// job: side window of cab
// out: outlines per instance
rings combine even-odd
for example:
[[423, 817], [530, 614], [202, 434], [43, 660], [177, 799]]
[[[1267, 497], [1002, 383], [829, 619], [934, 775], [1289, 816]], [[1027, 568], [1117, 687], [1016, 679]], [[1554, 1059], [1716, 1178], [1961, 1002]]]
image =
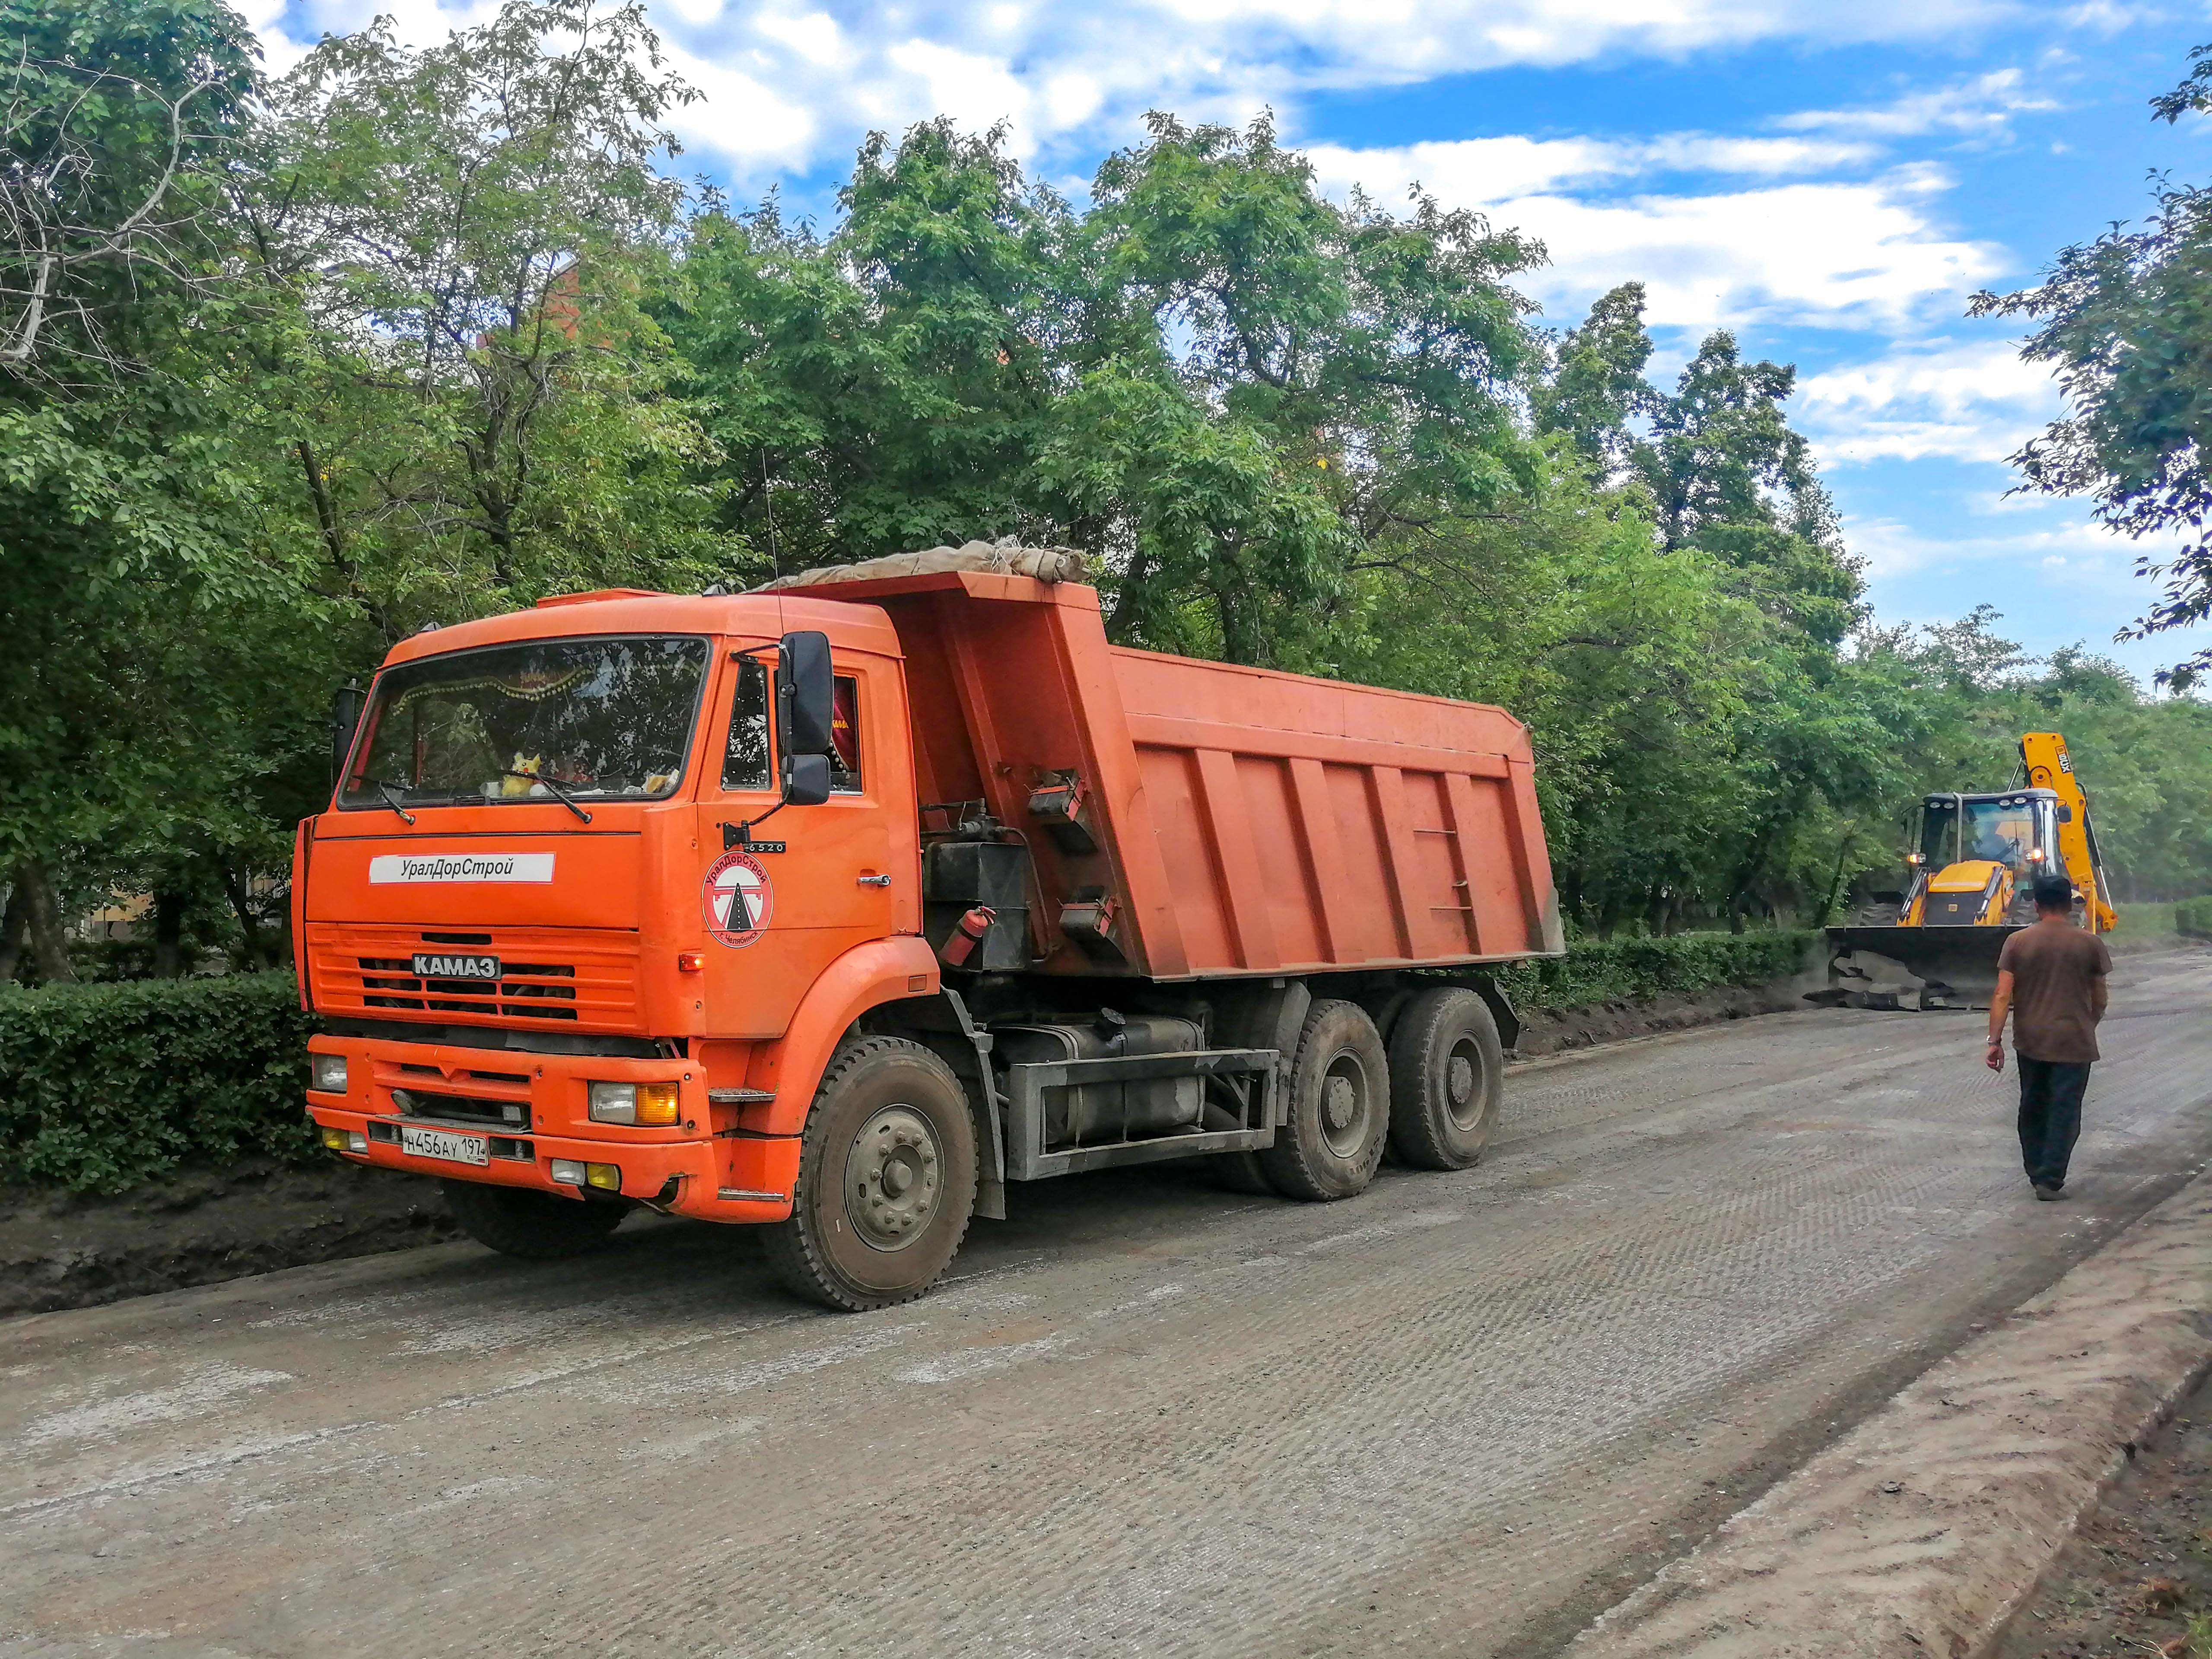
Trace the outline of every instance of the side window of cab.
[[769, 790], [774, 787], [770, 739], [769, 675], [763, 663], [748, 657], [739, 661], [720, 784], [724, 792]]
[[[739, 662], [721, 769], [720, 787], [724, 792], [764, 791], [776, 787], [771, 737], [772, 676], [760, 661], [747, 657]], [[832, 751], [829, 758], [832, 792], [855, 795], [864, 789], [860, 690], [857, 677], [840, 674], [833, 678]]]
[[863, 792], [862, 753], [859, 685], [855, 677], [837, 674], [833, 679], [832, 737], [833, 750], [829, 759], [832, 793], [857, 793]]

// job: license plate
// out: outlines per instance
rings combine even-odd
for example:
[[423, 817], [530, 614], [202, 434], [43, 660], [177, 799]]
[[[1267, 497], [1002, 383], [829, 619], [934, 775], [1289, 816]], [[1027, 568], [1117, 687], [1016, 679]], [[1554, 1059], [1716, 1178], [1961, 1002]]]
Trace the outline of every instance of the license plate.
[[416, 977], [455, 980], [494, 981], [501, 977], [501, 963], [498, 957], [489, 955], [416, 952], [412, 956], [412, 969]]
[[400, 1142], [403, 1152], [412, 1155], [481, 1166], [489, 1163], [489, 1144], [487, 1137], [451, 1132], [404, 1124], [400, 1128]]

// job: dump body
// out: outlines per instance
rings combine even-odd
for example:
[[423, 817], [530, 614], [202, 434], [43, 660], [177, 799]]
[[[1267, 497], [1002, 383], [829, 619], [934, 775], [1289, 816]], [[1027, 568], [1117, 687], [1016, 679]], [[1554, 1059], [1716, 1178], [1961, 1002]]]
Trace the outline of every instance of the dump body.
[[1500, 708], [1109, 646], [1095, 589], [1009, 574], [945, 573], [824, 585], [815, 594], [878, 605], [890, 617], [905, 659], [924, 831], [957, 823], [975, 805], [1028, 841], [1036, 876], [1027, 916], [1036, 971], [1056, 975], [1118, 974], [1164, 980], [1502, 962], [1564, 948], [1525, 727]]

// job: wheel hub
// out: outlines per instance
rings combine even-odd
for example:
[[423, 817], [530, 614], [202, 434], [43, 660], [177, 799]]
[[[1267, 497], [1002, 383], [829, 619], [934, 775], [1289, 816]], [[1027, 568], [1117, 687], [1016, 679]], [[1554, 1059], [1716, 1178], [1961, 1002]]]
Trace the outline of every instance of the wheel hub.
[[1478, 1054], [1471, 1039], [1465, 1039], [1455, 1045], [1447, 1060], [1443, 1079], [1446, 1110], [1462, 1129], [1473, 1129], [1482, 1111], [1479, 1085], [1480, 1075]]
[[940, 1192], [940, 1150], [927, 1118], [911, 1106], [896, 1103], [881, 1108], [864, 1123], [848, 1151], [844, 1175], [847, 1214], [860, 1238], [874, 1248], [884, 1250], [903, 1249], [922, 1234], [935, 1212]]
[[1350, 1156], [1358, 1150], [1364, 1138], [1369, 1106], [1366, 1074], [1356, 1056], [1348, 1053], [1339, 1055], [1329, 1066], [1322, 1081], [1320, 1103], [1322, 1134], [1332, 1151], [1340, 1156]]
[[1463, 1107], [1473, 1096], [1474, 1079], [1474, 1068], [1469, 1060], [1463, 1055], [1455, 1054], [1450, 1058], [1448, 1073], [1448, 1092], [1449, 1100], [1455, 1108]]

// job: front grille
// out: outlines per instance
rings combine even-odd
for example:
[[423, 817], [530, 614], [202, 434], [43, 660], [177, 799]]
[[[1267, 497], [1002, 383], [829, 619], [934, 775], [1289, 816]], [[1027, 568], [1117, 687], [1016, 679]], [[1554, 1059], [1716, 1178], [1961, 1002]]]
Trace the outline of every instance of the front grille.
[[[599, 1030], [635, 1030], [639, 1022], [636, 935], [601, 930], [501, 929], [465, 935], [397, 927], [311, 924], [309, 944], [319, 1010], [329, 1014], [361, 1013], [473, 1023], [552, 1024]], [[450, 946], [463, 942], [499, 957], [501, 973], [497, 980], [425, 978], [413, 973], [413, 953], [428, 946]]]
[[502, 963], [502, 976], [497, 981], [415, 977], [411, 958], [357, 957], [365, 1006], [376, 1008], [429, 1010], [453, 1012], [489, 1012], [510, 1017], [575, 1020], [575, 987], [573, 964]]
[[394, 1104], [407, 1115], [490, 1125], [527, 1131], [531, 1126], [529, 1107], [516, 1103], [479, 1098], [407, 1087], [391, 1091]]

